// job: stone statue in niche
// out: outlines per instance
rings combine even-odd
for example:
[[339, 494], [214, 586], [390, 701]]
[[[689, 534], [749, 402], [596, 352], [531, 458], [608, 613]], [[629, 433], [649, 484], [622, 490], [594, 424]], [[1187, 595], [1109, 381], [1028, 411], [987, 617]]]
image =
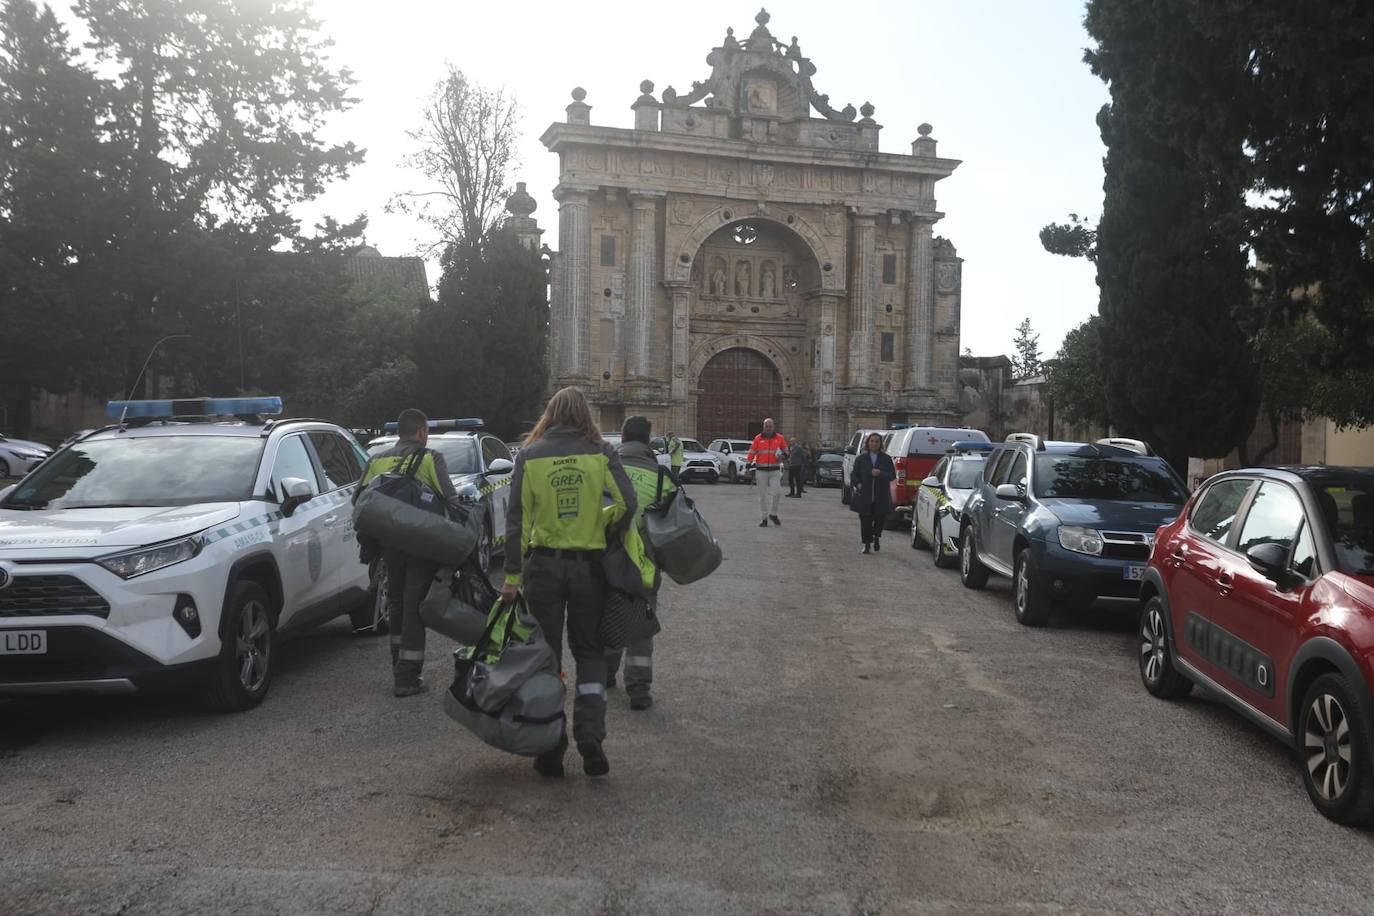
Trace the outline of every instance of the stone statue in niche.
[[727, 279], [724, 264], [718, 260], [711, 275], [711, 292], [713, 296], [724, 297], [727, 293]]
[[785, 267], [783, 273], [783, 284], [786, 289], [791, 290], [796, 289], [799, 285], [799, 273], [796, 267]]
[[776, 297], [775, 278], [775, 274], [771, 262], [766, 262], [761, 270], [760, 283], [760, 294], [762, 298], [768, 299], [772, 299]]
[[750, 113], [759, 114], [775, 114], [777, 110], [777, 85], [769, 79], [745, 79], [744, 84], [745, 109]]
[[737, 263], [735, 278], [735, 295], [738, 297], [747, 297], [751, 296], [752, 284], [751, 267], [750, 262], [742, 260]]

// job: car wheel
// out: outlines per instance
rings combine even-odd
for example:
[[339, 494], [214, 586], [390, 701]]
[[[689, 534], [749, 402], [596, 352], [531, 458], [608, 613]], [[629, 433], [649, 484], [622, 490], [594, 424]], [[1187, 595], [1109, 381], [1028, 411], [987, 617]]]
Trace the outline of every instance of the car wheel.
[[960, 543], [960, 576], [962, 584], [967, 588], [977, 590], [985, 587], [991, 571], [979, 561], [976, 554], [973, 529], [971, 525], [964, 528]]
[[936, 568], [943, 569], [951, 565], [950, 559], [945, 556], [944, 545], [944, 540], [941, 521], [937, 518], [934, 523], [931, 547], [934, 564]]
[[1371, 745], [1372, 736], [1365, 729], [1366, 717], [1361, 698], [1352, 690], [1348, 681], [1340, 674], [1326, 674], [1316, 679], [1306, 692], [1300, 708], [1298, 734], [1304, 784], [1311, 800], [1320, 813], [1335, 822], [1351, 826], [1374, 825], [1374, 751]]
[[927, 542], [920, 532], [919, 524], [913, 516], [911, 527], [911, 545], [913, 549], [920, 549], [927, 546]]
[[708, 484], [715, 485], [718, 481], [719, 475], [715, 473], [708, 474]]
[[1042, 589], [1030, 548], [1023, 548], [1017, 557], [1014, 573], [1014, 602], [1017, 621], [1025, 626], [1038, 627], [1043, 626], [1049, 621], [1053, 608], [1052, 602]]
[[852, 498], [852, 491], [850, 487], [842, 485], [841, 501], [843, 505], [850, 505]]
[[1159, 596], [1152, 596], [1142, 609], [1139, 632], [1140, 640], [1139, 665], [1142, 682], [1149, 693], [1161, 699], [1175, 700], [1185, 698], [1193, 689], [1193, 682], [1175, 668], [1164, 615], [1168, 612]]
[[738, 472], [735, 464], [731, 463], [728, 467], [727, 474], [728, 483], [733, 484], [737, 483], [738, 477]]
[[350, 612], [350, 620], [357, 636], [376, 636], [385, 635], [389, 630], [389, 622], [387, 614], [387, 573], [384, 561], [378, 559], [371, 568], [370, 586], [366, 603]]
[[275, 638], [273, 618], [268, 595], [255, 581], [237, 581], [231, 590], [221, 623], [222, 645], [206, 690], [206, 701], [212, 708], [223, 711], [243, 711], [257, 706], [268, 692], [273, 671], [271, 666]]

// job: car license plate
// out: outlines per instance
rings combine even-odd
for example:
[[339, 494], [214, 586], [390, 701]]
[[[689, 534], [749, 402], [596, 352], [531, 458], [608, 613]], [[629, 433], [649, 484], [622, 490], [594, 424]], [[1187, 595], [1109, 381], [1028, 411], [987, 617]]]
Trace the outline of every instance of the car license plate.
[[47, 654], [46, 632], [41, 630], [0, 630], [0, 655]]
[[1144, 572], [1146, 568], [1144, 565], [1128, 565], [1123, 568], [1123, 579], [1131, 581], [1138, 581], [1143, 579]]

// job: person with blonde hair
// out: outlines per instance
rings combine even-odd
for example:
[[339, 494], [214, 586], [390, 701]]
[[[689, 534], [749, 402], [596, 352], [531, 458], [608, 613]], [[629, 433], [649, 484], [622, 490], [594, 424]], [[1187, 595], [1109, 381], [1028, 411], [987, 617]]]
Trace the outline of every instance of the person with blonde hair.
[[[602, 746], [605, 734], [607, 664], [599, 632], [606, 588], [602, 560], [607, 541], [603, 501], [605, 493], [621, 511], [614, 514], [621, 529], [632, 521], [638, 507], [634, 487], [623, 468], [618, 453], [602, 439], [581, 389], [566, 386], [553, 396], [516, 457], [507, 520], [503, 601], [514, 601], [522, 587], [531, 611], [562, 664], [564, 627], [576, 667], [573, 733], [587, 776], [604, 776], [610, 768]], [[563, 758], [568, 744], [566, 734], [556, 748], [534, 759], [537, 772], [550, 776], [564, 775]]]

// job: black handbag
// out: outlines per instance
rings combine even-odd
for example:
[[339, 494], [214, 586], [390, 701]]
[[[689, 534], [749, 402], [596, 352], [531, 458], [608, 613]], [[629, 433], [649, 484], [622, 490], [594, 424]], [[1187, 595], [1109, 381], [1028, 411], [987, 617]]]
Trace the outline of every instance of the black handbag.
[[610, 650], [621, 650], [643, 639], [651, 637], [661, 632], [661, 625], [656, 613], [654, 600], [608, 585], [599, 628], [599, 634], [604, 647]]

